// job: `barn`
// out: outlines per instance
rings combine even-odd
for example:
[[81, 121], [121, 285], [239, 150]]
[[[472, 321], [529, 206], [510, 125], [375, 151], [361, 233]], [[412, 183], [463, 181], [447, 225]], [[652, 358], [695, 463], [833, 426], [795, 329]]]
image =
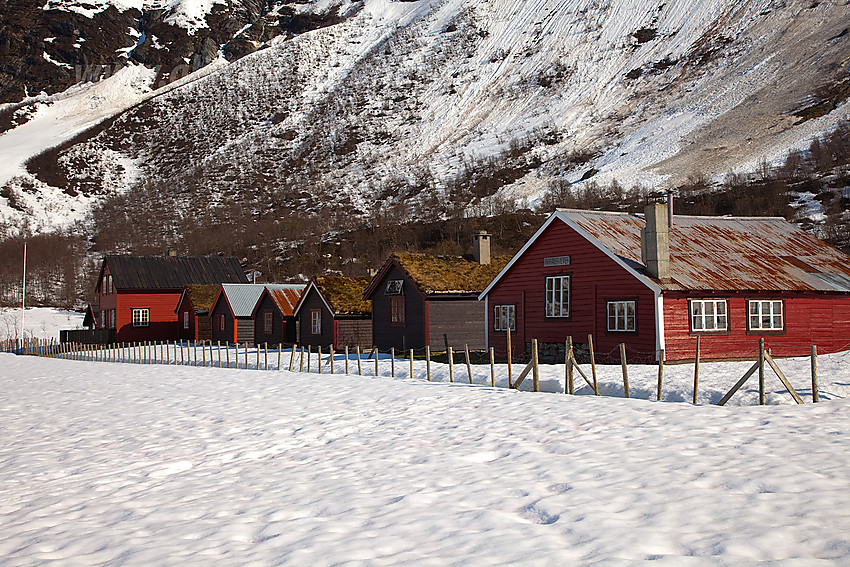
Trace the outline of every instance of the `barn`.
[[[257, 341], [266, 342], [257, 337], [255, 317], [258, 305], [266, 290], [295, 290], [299, 296], [305, 284], [222, 284], [211, 309], [212, 335], [213, 340], [228, 343], [246, 343], [253, 344]], [[297, 297], [291, 303], [297, 302]]]
[[299, 344], [307, 346], [325, 346], [332, 345], [338, 349], [357, 346], [369, 349], [372, 345], [372, 333], [371, 304], [363, 299], [363, 295], [370, 282], [370, 278], [359, 278], [339, 276], [321, 276], [311, 280], [300, 299], [295, 311], [295, 316], [298, 322]]
[[193, 284], [186, 287], [181, 295], [175, 310], [178, 316], [179, 328], [179, 336], [180, 340], [199, 341], [212, 339], [212, 329], [210, 311], [219, 291], [220, 285], [210, 284]]
[[175, 340], [179, 338], [178, 318], [175, 308], [186, 286], [192, 284], [207, 284], [236, 283], [248, 281], [237, 259], [212, 256], [198, 257], [109, 255], [103, 259], [95, 291], [98, 299], [99, 328], [115, 329], [115, 341], [124, 342], [159, 340]]
[[587, 343], [591, 334], [598, 359], [618, 359], [618, 344], [625, 343], [630, 361], [656, 361], [663, 351], [666, 360], [693, 360], [698, 336], [702, 358], [752, 358], [760, 338], [779, 356], [808, 354], [812, 343], [823, 353], [850, 348], [850, 258], [782, 218], [674, 216], [664, 204], [652, 203], [643, 215], [614, 212], [556, 210], [480, 295], [487, 311], [486, 337], [500, 356], [505, 356], [508, 330], [512, 336], [512, 356], [522, 356], [533, 338], [548, 346], [562, 345], [568, 335], [577, 343]]
[[479, 350], [485, 348], [485, 336], [482, 331], [486, 315], [483, 303], [476, 300], [479, 294], [507, 262], [508, 257], [497, 257], [485, 263], [458, 257], [406, 253], [391, 256], [374, 277], [364, 293], [364, 299], [372, 302], [373, 341], [379, 349], [419, 349], [428, 346], [442, 350], [447, 346], [460, 347], [466, 344], [469, 348]]

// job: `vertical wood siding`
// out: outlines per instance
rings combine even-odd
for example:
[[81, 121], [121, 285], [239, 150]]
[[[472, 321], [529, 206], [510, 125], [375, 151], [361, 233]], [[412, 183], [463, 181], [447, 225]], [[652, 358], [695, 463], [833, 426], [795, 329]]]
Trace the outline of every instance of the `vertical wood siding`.
[[[376, 346], [383, 350], [392, 347], [399, 349], [404, 347], [417, 349], [425, 347], [426, 341], [424, 308], [425, 300], [412, 281], [394, 265], [378, 284], [372, 299], [372, 309], [373, 339]], [[385, 295], [386, 281], [404, 279], [403, 293], [405, 298], [405, 326], [390, 325], [390, 296]]]
[[350, 319], [344, 318], [338, 318], [336, 322], [337, 324], [337, 341], [336, 348], [341, 349], [346, 346], [353, 347], [358, 345], [362, 348], [368, 348], [373, 344], [372, 337], [372, 321], [368, 318], [354, 318]]
[[[620, 342], [626, 343], [630, 358], [655, 361], [656, 348], [654, 295], [652, 291], [576, 232], [560, 221], [555, 220], [488, 294], [488, 328], [489, 342], [500, 358], [506, 356], [506, 332], [493, 330], [495, 305], [516, 304], [517, 331], [512, 336], [513, 357], [524, 357], [527, 343], [535, 338], [544, 343], [561, 343], [570, 335], [577, 344], [587, 343], [587, 334], [593, 334], [597, 360], [616, 360], [619, 356], [617, 349]], [[545, 318], [545, 294], [546, 276], [569, 275], [571, 279], [570, 316], [565, 318]], [[636, 300], [636, 332], [607, 332], [607, 302], [614, 300]], [[544, 268], [544, 258], [570, 255], [570, 265]]]
[[[234, 342], [234, 321], [226, 301], [222, 293], [211, 311], [212, 329], [212, 340], [230, 344]], [[225, 330], [219, 330], [219, 315], [225, 315]]]
[[[315, 288], [311, 287], [308, 296], [303, 299], [302, 306], [299, 311], [299, 344], [306, 346], [318, 346], [327, 347], [334, 343], [334, 329], [333, 318], [330, 312], [325, 305]], [[321, 333], [316, 335], [312, 334], [311, 312], [317, 309], [321, 311]]]
[[470, 349], [481, 350], [485, 348], [484, 310], [485, 306], [483, 301], [478, 301], [477, 298], [457, 300], [439, 300], [432, 297], [429, 301], [429, 340], [432, 347], [441, 351], [445, 342], [444, 334], [448, 340], [448, 344], [457, 350], [467, 343]]

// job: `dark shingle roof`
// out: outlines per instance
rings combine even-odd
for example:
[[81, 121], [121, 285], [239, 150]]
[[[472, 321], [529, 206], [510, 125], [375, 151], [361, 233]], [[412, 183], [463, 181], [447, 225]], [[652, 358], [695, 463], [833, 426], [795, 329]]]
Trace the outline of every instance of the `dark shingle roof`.
[[247, 283], [247, 279], [237, 259], [232, 257], [205, 256], [201, 257], [176, 257], [113, 255], [104, 257], [104, 265], [108, 265], [116, 289], [122, 290], [133, 289], [181, 289], [188, 285], [195, 284]]

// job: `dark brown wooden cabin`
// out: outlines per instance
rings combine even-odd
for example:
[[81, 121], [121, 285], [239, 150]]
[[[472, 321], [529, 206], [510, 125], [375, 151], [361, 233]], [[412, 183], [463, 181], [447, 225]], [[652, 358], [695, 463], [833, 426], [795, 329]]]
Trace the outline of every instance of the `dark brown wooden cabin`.
[[212, 339], [212, 329], [210, 312], [219, 290], [220, 285], [188, 285], [184, 290], [177, 305], [176, 312], [178, 316], [179, 332], [179, 338], [182, 340], [199, 341]]
[[304, 290], [305, 286], [301, 284], [291, 285], [267, 286], [261, 295], [253, 312], [255, 343], [260, 344], [266, 343], [272, 345], [297, 343], [295, 308]]
[[295, 316], [298, 322], [298, 341], [300, 345], [325, 347], [331, 345], [338, 349], [359, 346], [364, 349], [372, 347], [372, 335], [371, 304], [363, 299], [363, 295], [370, 282], [369, 278], [357, 278], [338, 276], [320, 276], [310, 281], [295, 310]]
[[373, 341], [378, 348], [417, 349], [429, 346], [433, 349], [444, 350], [446, 345], [458, 348], [468, 345], [470, 349], [478, 350], [486, 348], [485, 305], [476, 298], [507, 263], [509, 257], [496, 257], [489, 263], [483, 264], [460, 257], [434, 256], [423, 254], [400, 254], [390, 257], [373, 279], [364, 294], [364, 299], [372, 301]]

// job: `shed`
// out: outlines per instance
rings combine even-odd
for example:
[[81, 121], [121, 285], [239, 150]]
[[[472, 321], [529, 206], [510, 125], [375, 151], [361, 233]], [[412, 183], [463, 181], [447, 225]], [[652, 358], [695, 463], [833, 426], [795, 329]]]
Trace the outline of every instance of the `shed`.
[[257, 343], [280, 344], [292, 344], [297, 342], [295, 307], [301, 297], [306, 286], [302, 284], [289, 284], [291, 285], [267, 286], [262, 293], [254, 309], [253, 317], [255, 328], [255, 339]]
[[461, 257], [406, 253], [391, 256], [374, 277], [364, 293], [364, 299], [372, 301], [373, 341], [378, 348], [418, 349], [430, 346], [441, 350], [447, 345], [457, 348], [467, 344], [472, 349], [485, 349], [486, 339], [484, 332], [485, 309], [483, 303], [476, 301], [479, 294], [508, 261], [509, 257], [497, 257], [484, 264]]
[[325, 346], [332, 345], [340, 350], [346, 346], [368, 348], [372, 346], [372, 333], [371, 304], [363, 299], [364, 293], [370, 282], [369, 278], [360, 278], [328, 275], [314, 278], [307, 286], [295, 310], [295, 316], [298, 322], [298, 343], [307, 346]]
[[212, 329], [210, 311], [219, 291], [220, 285], [210, 284], [193, 284], [185, 287], [175, 310], [178, 316], [178, 321], [180, 329], [179, 336], [180, 340], [200, 341], [212, 339]]
[[556, 210], [480, 295], [487, 308], [487, 341], [504, 357], [508, 328], [513, 335], [513, 355], [519, 357], [533, 337], [544, 344], [561, 345], [569, 335], [579, 344], [593, 334], [597, 359], [617, 358], [618, 344], [625, 343], [630, 361], [656, 361], [663, 349], [666, 361], [693, 359], [698, 335], [702, 358], [753, 358], [761, 337], [777, 356], [808, 354], [812, 343], [823, 353], [850, 348], [850, 258], [782, 218], [675, 216], [661, 203], [649, 204], [644, 214], [572, 210]]
[[255, 318], [256, 309], [261, 298], [266, 290], [296, 290], [303, 289], [304, 284], [222, 284], [211, 309], [212, 329], [212, 340], [230, 343], [245, 343], [254, 344], [256, 339]]

